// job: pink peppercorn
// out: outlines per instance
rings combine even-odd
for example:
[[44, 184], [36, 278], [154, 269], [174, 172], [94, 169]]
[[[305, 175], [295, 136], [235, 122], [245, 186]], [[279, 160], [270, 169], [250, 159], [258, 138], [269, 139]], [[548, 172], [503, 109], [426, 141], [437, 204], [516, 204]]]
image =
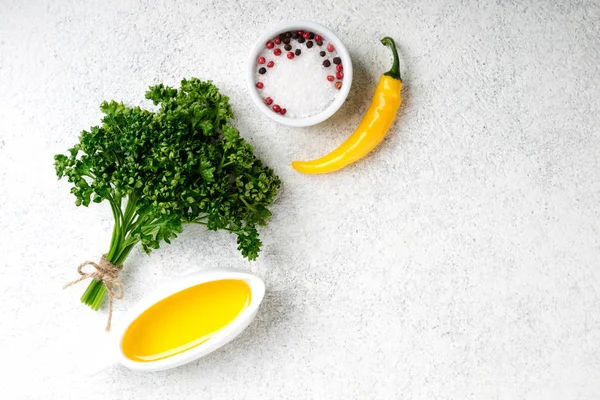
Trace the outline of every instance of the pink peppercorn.
[[281, 108], [280, 113], [282, 114], [280, 115], [285, 115], [287, 111], [285, 108]]
[[335, 88], [339, 90], [339, 88], [340, 90], [342, 86], [342, 82], [341, 81], [337, 81], [339, 82], [336, 82], [334, 86], [335, 86]]
[[293, 52], [288, 52], [287, 54], [287, 58], [289, 59], [293, 59], [295, 55]]
[[279, 113], [281, 111], [281, 107], [278, 105], [276, 104], [272, 106], [273, 111]]
[[281, 49], [277, 48], [273, 50], [273, 54], [276, 56], [280, 56], [282, 52]]
[[295, 32], [299, 35], [303, 35], [304, 32], [302, 30], [298, 30]]
[[342, 64], [338, 64], [336, 67], [336, 69], [339, 73], [339, 71], [343, 71], [343, 66]]
[[265, 102], [267, 105], [271, 105], [273, 102], [272, 98], [268, 97], [266, 99], [265, 97]]
[[267, 63], [267, 67], [269, 68], [272, 68], [274, 65], [274, 61], [270, 61]]
[[272, 41], [268, 41], [266, 44], [266, 46], [268, 49], [272, 49], [274, 47], [274, 43]]
[[306, 39], [309, 39], [310, 37], [310, 32], [305, 32], [301, 35]]
[[327, 50], [330, 52], [333, 52], [335, 49], [333, 45], [332, 44], [328, 44], [327, 46]]
[[332, 75], [328, 75], [327, 78], [328, 81], [333, 82], [334, 80], [334, 76]]
[[315, 35], [315, 41], [322, 41], [323, 39], [321, 35]]
[[264, 64], [266, 60], [265, 59], [264, 57], [259, 57], [258, 60], [258, 64]]
[[336, 78], [338, 79], [342, 79], [343, 77], [343, 73], [342, 71], [338, 71], [336, 74]]
[[262, 89], [264, 86], [265, 85], [261, 82], [257, 82], [256, 85], [256, 86], [258, 89]]
[[275, 38], [274, 43], [277, 45], [281, 44], [281, 40], [278, 36], [278, 38]]

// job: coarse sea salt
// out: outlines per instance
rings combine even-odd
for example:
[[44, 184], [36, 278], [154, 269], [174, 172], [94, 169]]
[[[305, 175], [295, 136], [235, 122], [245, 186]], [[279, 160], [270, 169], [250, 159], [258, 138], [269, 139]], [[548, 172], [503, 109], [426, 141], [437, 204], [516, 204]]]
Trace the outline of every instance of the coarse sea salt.
[[[327, 108], [334, 100], [339, 92], [334, 83], [328, 80], [328, 76], [336, 77], [336, 67], [333, 63], [328, 67], [323, 67], [323, 61], [327, 60], [332, 61], [334, 57], [338, 57], [337, 51], [328, 52], [325, 44], [321, 46], [314, 45], [308, 49], [305, 44], [295, 43], [291, 51], [301, 49], [301, 54], [289, 59], [282, 43], [271, 49], [266, 48], [258, 55], [265, 58], [265, 64], [257, 64], [255, 76], [255, 82], [263, 82], [263, 87], [259, 89], [259, 93], [263, 99], [271, 98], [273, 102], [270, 106], [276, 105], [286, 109], [286, 117], [295, 118], [305, 118], [318, 114]], [[281, 48], [282, 54], [276, 57], [273, 53], [275, 48]], [[257, 72], [262, 66], [266, 69], [265, 75]], [[275, 64], [270, 68], [266, 67], [270, 60]], [[327, 52], [323, 58], [320, 54], [322, 50]]]

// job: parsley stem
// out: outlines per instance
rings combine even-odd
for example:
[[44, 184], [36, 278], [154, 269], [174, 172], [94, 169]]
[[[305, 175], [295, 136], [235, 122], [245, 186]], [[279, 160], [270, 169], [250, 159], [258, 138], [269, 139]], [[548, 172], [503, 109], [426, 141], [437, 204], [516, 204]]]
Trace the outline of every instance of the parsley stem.
[[[130, 207], [130, 201], [127, 205], [124, 216], [120, 207], [121, 199], [116, 200], [111, 198], [110, 204], [114, 219], [114, 225], [109, 250], [106, 255], [106, 260], [116, 265], [121, 265], [124, 260], [130, 252], [132, 246], [128, 247], [124, 246], [125, 233], [123, 225], [125, 218], [131, 219], [135, 209], [134, 205]], [[95, 310], [98, 310], [107, 292], [103, 282], [95, 279], [90, 283], [81, 297], [81, 301]]]

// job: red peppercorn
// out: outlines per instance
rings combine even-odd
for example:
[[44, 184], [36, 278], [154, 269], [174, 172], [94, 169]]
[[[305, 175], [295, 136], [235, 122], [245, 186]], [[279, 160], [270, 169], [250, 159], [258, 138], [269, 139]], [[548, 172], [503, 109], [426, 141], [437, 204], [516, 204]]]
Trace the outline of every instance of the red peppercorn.
[[266, 99], [265, 97], [265, 102], [267, 105], [271, 105], [273, 102], [272, 98], [268, 97]]
[[333, 45], [332, 44], [328, 44], [327, 46], [327, 50], [330, 52], [333, 52], [335, 49]]
[[276, 56], [280, 56], [282, 53], [281, 49], [277, 48], [273, 50], [273, 54]]
[[328, 75], [327, 78], [328, 81], [333, 82], [334, 80], [334, 76], [332, 75]]
[[265, 59], [264, 57], [259, 57], [258, 60], [258, 64], [264, 64], [266, 60]]
[[281, 108], [280, 113], [282, 114], [280, 115], [285, 115], [287, 111], [285, 108]]
[[269, 68], [272, 68], [274, 65], [274, 61], [270, 61], [267, 63], [267, 67]]
[[274, 43], [272, 41], [268, 41], [266, 44], [266, 46], [268, 49], [272, 49], [274, 47]]
[[275, 38], [274, 43], [277, 45], [281, 44], [281, 40], [278, 36], [278, 38]]
[[289, 59], [293, 59], [295, 55], [293, 51], [292, 53], [291, 51], [287, 53], [287, 58]]
[[343, 70], [343, 66], [342, 64], [338, 64], [336, 67], [337, 72], [338, 71], [342, 71]]
[[264, 86], [265, 85], [261, 82], [257, 82], [256, 85], [256, 86], [258, 89], [262, 89]]
[[336, 74], [336, 78], [338, 79], [342, 79], [343, 77], [343, 73], [342, 71], [338, 71]]
[[310, 36], [310, 32], [305, 32], [301, 35], [306, 39], [309, 39], [311, 35]]
[[279, 112], [281, 111], [281, 107], [278, 105], [276, 104], [272, 106], [273, 111], [275, 112]]
[[315, 40], [316, 41], [321, 41], [323, 40], [322, 36], [317, 34], [317, 36], [316, 34], [314, 38]]

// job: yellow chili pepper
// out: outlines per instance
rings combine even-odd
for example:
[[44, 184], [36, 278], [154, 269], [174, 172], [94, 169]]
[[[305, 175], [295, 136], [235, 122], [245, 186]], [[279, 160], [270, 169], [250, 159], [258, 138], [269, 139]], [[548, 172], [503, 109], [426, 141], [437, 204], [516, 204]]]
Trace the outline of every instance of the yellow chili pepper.
[[395, 43], [389, 36], [381, 39], [381, 43], [391, 48], [394, 58], [392, 68], [381, 76], [371, 104], [356, 130], [344, 143], [330, 153], [318, 159], [311, 161], [292, 161], [292, 167], [298, 171], [307, 174], [319, 174], [333, 172], [357, 161], [366, 155], [382, 141], [393, 122], [401, 102], [401, 94], [402, 82], [400, 73], [399, 60]]

